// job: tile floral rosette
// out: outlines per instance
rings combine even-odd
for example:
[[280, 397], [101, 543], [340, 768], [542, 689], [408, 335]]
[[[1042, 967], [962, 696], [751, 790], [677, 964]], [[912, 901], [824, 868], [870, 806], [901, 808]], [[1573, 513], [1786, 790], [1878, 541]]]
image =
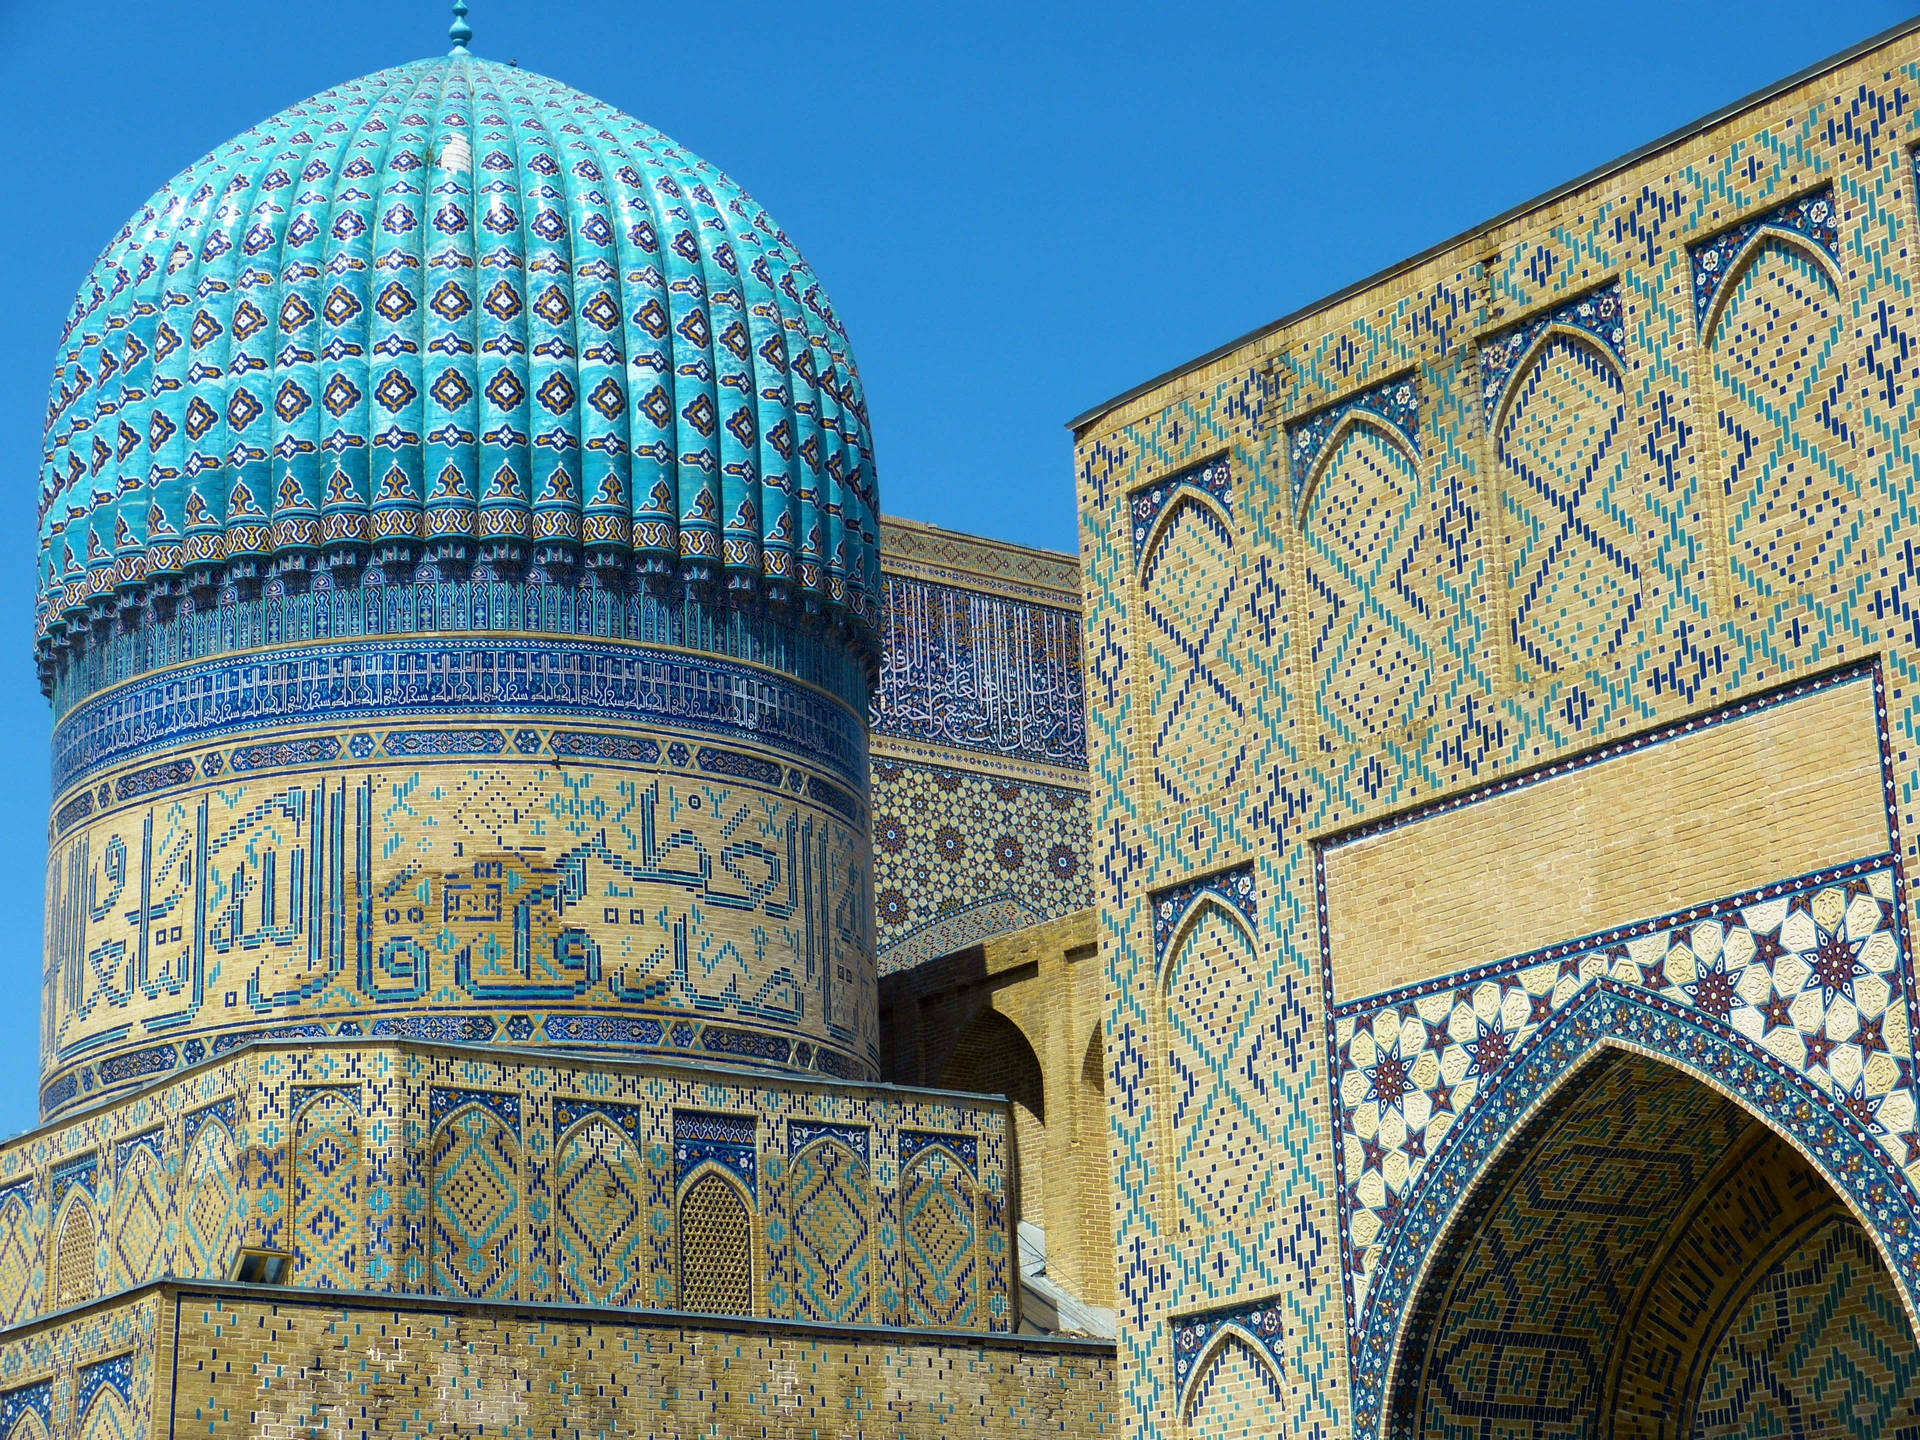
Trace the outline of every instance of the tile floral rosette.
[[1901, 982], [1901, 951], [1892, 865], [1885, 861], [1809, 879], [1697, 911], [1691, 919], [1647, 924], [1346, 1006], [1335, 1020], [1343, 1182], [1349, 1215], [1349, 1269], [1356, 1332], [1363, 1322], [1380, 1261], [1436, 1150], [1540, 1029], [1601, 978], [1658, 994], [1700, 1022], [1726, 1028], [1827, 1095], [1911, 1175], [1920, 1175], [1911, 1047], [1911, 1018]]

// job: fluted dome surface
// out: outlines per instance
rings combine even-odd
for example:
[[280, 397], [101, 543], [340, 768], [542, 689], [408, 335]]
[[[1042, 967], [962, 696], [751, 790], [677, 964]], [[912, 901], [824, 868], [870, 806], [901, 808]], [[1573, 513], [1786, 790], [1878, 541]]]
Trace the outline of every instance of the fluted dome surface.
[[79, 292], [52, 385], [40, 498], [42, 663], [102, 620], [197, 585], [293, 574], [317, 565], [466, 566], [679, 575], [815, 607], [869, 635], [878, 591], [876, 493], [866, 410], [850, 348], [819, 283], [773, 220], [724, 174], [637, 120], [550, 79], [458, 53], [381, 71], [285, 110], [181, 172], [114, 239]]

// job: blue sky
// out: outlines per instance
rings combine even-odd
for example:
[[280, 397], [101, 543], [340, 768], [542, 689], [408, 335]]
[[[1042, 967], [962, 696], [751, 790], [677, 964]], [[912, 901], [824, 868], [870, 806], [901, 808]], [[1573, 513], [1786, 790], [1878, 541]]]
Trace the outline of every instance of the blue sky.
[[[1139, 3], [647, 4], [634, 0], [472, 0], [475, 53], [514, 60], [630, 111], [725, 168], [778, 218], [824, 280], [852, 337], [870, 398], [885, 510], [962, 529], [1066, 549], [1076, 546], [1068, 419], [1091, 405], [1896, 23], [1899, 6], [1846, 0], [1407, 4]], [[339, 81], [444, 49], [450, 7], [435, 0], [151, 0], [143, 5], [0, 0], [0, 130], [9, 140], [0, 222], [0, 543], [0, 732], [8, 781], [0, 796], [0, 984], [16, 1003], [0, 1006], [0, 1134], [33, 1123], [49, 719], [31, 667], [33, 515], [47, 377], [72, 292], [107, 239], [174, 171], [274, 111]]]

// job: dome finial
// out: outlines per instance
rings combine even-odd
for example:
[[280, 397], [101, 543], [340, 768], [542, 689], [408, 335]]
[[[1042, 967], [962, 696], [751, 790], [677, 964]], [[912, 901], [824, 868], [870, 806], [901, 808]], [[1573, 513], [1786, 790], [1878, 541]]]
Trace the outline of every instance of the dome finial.
[[468, 5], [465, 0], [454, 0], [453, 7], [454, 19], [449, 31], [449, 37], [453, 43], [452, 55], [463, 55], [467, 53], [467, 46], [472, 38], [472, 28], [467, 22]]

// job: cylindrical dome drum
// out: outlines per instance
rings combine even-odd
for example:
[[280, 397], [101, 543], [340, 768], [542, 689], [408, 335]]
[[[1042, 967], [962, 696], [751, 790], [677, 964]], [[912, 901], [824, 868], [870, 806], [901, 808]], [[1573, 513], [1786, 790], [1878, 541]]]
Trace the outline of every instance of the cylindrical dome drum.
[[48, 1116], [264, 1036], [343, 1034], [673, 1054], [866, 1078], [877, 1072], [866, 735], [878, 587], [876, 493], [864, 402], [850, 352], [819, 284], [777, 226], [727, 177], [635, 120], [550, 80], [460, 54], [385, 71], [288, 109], [185, 171], [115, 239], [80, 292], [54, 381], [41, 492], [40, 667], [56, 709], [41, 1106]]

